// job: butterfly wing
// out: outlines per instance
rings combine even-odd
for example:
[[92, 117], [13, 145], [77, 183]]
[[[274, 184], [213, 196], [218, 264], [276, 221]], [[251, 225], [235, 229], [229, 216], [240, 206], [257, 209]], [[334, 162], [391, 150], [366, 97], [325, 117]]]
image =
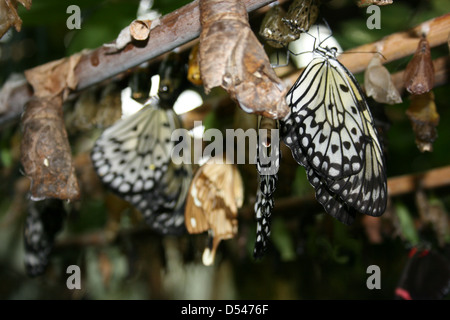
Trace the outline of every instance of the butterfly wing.
[[351, 223], [354, 218], [353, 209], [363, 213], [378, 216], [385, 211], [387, 199], [387, 187], [383, 156], [371, 114], [360, 88], [352, 74], [338, 61], [328, 53], [314, 58], [288, 93], [287, 100], [291, 108], [291, 112], [282, 124], [284, 142], [289, 146], [296, 161], [306, 168], [309, 181], [316, 190], [316, 197], [328, 213], [345, 223]]
[[160, 108], [157, 99], [153, 99], [142, 109], [133, 115], [119, 121], [104, 131], [93, 147], [91, 157], [95, 169], [103, 182], [117, 194], [141, 211], [147, 223], [154, 229], [163, 234], [178, 234], [184, 230], [184, 203], [192, 176], [190, 165], [184, 163], [177, 165], [171, 161], [171, 153], [176, 143], [171, 140], [171, 133], [182, 126], [173, 110]]

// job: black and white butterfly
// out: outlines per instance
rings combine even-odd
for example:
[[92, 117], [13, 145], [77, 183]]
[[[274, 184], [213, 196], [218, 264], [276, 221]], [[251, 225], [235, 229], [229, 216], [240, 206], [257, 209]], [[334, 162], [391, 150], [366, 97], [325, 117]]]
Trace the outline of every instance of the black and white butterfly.
[[[270, 242], [271, 224], [271, 216], [274, 205], [274, 194], [278, 179], [277, 173], [280, 165], [280, 159], [281, 155], [279, 145], [279, 136], [272, 138], [271, 131], [273, 129], [278, 130], [278, 122], [272, 119], [260, 117], [258, 121], [258, 129], [266, 130], [267, 136], [261, 140], [266, 142], [265, 144], [258, 141], [256, 163], [259, 185], [257, 190], [256, 199], [254, 206], [254, 210], [256, 214], [257, 229], [256, 230], [256, 239], [253, 254], [255, 258], [261, 258], [267, 250]], [[276, 162], [270, 163], [262, 160], [272, 153]]]
[[356, 212], [379, 217], [385, 211], [387, 202], [387, 187], [384, 158], [371, 113], [365, 98], [355, 78], [336, 58], [337, 49], [318, 46], [313, 53], [313, 58], [286, 96], [287, 102], [291, 108], [290, 113], [281, 121], [283, 140], [290, 149], [296, 161], [306, 169], [308, 179], [316, 192], [316, 199], [324, 207], [325, 211], [345, 224], [350, 224], [354, 221]]
[[179, 68], [167, 67], [163, 64], [160, 71], [161, 79], [158, 92], [159, 96], [152, 96], [141, 110], [132, 115], [120, 120], [105, 130], [95, 143], [91, 153], [91, 157], [95, 170], [105, 184], [117, 194], [130, 203], [142, 213], [146, 221], [154, 230], [163, 234], [178, 234], [185, 231], [184, 222], [184, 204], [192, 176], [191, 165], [182, 161], [173, 162], [172, 153], [175, 146], [179, 141], [172, 141], [171, 137], [174, 130], [181, 128], [181, 121], [171, 107], [179, 90], [179, 82], [176, 78], [180, 77]]

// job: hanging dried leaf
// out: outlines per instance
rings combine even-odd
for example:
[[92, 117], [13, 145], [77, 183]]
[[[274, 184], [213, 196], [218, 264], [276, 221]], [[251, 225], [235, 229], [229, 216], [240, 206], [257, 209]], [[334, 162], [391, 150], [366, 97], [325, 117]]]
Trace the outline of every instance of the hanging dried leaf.
[[14, 26], [17, 32], [20, 32], [22, 24], [22, 20], [20, 18], [17, 13], [17, 6], [18, 2], [22, 4], [26, 9], [30, 9], [32, 0], [0, 0], [0, 38], [8, 31], [10, 27]]
[[289, 111], [285, 98], [287, 90], [282, 80], [278, 78], [271, 66], [268, 58], [263, 48], [252, 31], [249, 24], [246, 9], [243, 3], [237, 0], [200, 0], [201, 31], [199, 52], [201, 77], [204, 84], [205, 92], [208, 93], [214, 87], [221, 86], [236, 100], [244, 111], [263, 115], [267, 117], [277, 119], [285, 117]]
[[293, 33], [297, 33], [300, 37], [300, 33], [307, 32], [310, 28], [316, 21], [319, 15], [319, 7], [322, 1], [318, 0], [294, 0], [289, 7], [286, 17], [282, 19], [284, 23], [288, 26]]
[[397, 104], [402, 102], [402, 99], [393, 82], [390, 74], [388, 70], [383, 65], [381, 62], [381, 58], [377, 55], [374, 55], [369, 64], [365, 72], [364, 77], [364, 85], [367, 96], [372, 97], [376, 101], [380, 103], [393, 104]]
[[431, 91], [421, 95], [411, 95], [411, 103], [406, 113], [410, 120], [414, 131], [416, 144], [421, 152], [429, 151], [433, 150], [433, 143], [437, 137], [437, 131], [436, 129], [439, 123], [439, 117], [434, 100], [434, 93]]
[[214, 261], [217, 248], [222, 240], [233, 238], [237, 233], [238, 229], [237, 212], [242, 205], [244, 196], [243, 183], [239, 171], [235, 165], [226, 163], [216, 163], [217, 158], [212, 158], [199, 168], [192, 181], [186, 202], [185, 213], [185, 222], [187, 230], [191, 234], [196, 234], [208, 231], [209, 237], [208, 245], [203, 254], [203, 263], [210, 266]]
[[197, 43], [197, 44], [193, 46], [190, 52], [188, 62], [188, 68], [187, 77], [189, 81], [195, 85], [202, 85], [203, 83], [201, 77], [199, 62], [199, 43]]
[[433, 88], [434, 84], [434, 69], [431, 57], [430, 47], [428, 41], [426, 37], [422, 37], [412, 59], [408, 64], [405, 70], [403, 79], [405, 87], [408, 92], [412, 94], [417, 95], [425, 93], [429, 91]]
[[367, 7], [371, 5], [375, 5], [380, 6], [388, 5], [393, 3], [393, 0], [357, 0], [356, 2], [358, 7]]
[[75, 69], [83, 54], [82, 52], [69, 57], [47, 63], [26, 71], [25, 72], [25, 76], [28, 81], [34, 90], [34, 96], [39, 97], [47, 98], [62, 94], [63, 100], [67, 97], [70, 91], [76, 88], [78, 81], [75, 71]]
[[286, 15], [286, 13], [279, 4], [271, 7], [265, 15], [260, 27], [259, 34], [266, 40], [268, 44], [275, 48], [279, 48], [286, 47], [291, 42], [298, 39], [301, 33], [299, 32], [291, 32], [290, 28], [286, 25], [283, 19]]
[[49, 198], [54, 198], [74, 200], [78, 198], [80, 194], [77, 180], [72, 162], [70, 146], [67, 138], [67, 134], [64, 126], [62, 110], [62, 99], [58, 96], [52, 99], [40, 99], [32, 98], [28, 103], [22, 117], [23, 137], [21, 143], [21, 160], [25, 173], [31, 180], [31, 195], [33, 200], [39, 200]]

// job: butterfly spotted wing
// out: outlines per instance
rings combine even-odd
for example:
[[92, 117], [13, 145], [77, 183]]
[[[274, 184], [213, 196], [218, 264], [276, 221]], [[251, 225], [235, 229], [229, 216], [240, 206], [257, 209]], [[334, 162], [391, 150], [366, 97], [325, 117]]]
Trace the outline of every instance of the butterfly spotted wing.
[[210, 266], [213, 263], [218, 246], [222, 240], [233, 238], [237, 234], [238, 228], [237, 215], [238, 209], [243, 205], [243, 183], [239, 171], [235, 165], [227, 163], [217, 163], [216, 158], [210, 158], [205, 164], [198, 169], [191, 183], [188, 196], [186, 201], [185, 216], [186, 228], [190, 234], [195, 234], [202, 233], [207, 231], [209, 236], [209, 242], [203, 253], [203, 263]]
[[[268, 118], [259, 118], [259, 130], [267, 130], [267, 136], [264, 143], [264, 139], [258, 143], [257, 150], [256, 168], [258, 172], [259, 186], [257, 190], [256, 199], [254, 206], [257, 224], [255, 245], [253, 254], [255, 258], [261, 258], [267, 250], [270, 241], [271, 225], [271, 215], [274, 205], [274, 194], [278, 178], [277, 172], [279, 168], [281, 155], [279, 145], [279, 140], [277, 136], [272, 139], [271, 134], [272, 129], [278, 130], [278, 125], [276, 121]], [[263, 160], [263, 156], [267, 157], [272, 152], [274, 152], [274, 164]]]
[[357, 212], [379, 217], [385, 210], [387, 201], [387, 188], [384, 159], [372, 116], [366, 101], [355, 78], [336, 58], [336, 50], [318, 47], [314, 52], [314, 58], [308, 65], [287, 95], [287, 101], [291, 108], [291, 112], [282, 122], [283, 139], [298, 163], [305, 167], [308, 179], [316, 191], [316, 198], [328, 213], [347, 225], [351, 224]]
[[157, 98], [152, 98], [146, 106], [136, 113], [119, 121], [104, 131], [93, 147], [91, 155], [95, 170], [105, 184], [117, 194], [141, 211], [147, 223], [156, 230], [164, 234], [169, 233], [178, 233], [184, 230], [183, 211], [184, 201], [192, 174], [190, 165], [183, 163], [177, 166], [172, 162], [171, 154], [176, 142], [171, 140], [171, 135], [174, 130], [181, 128], [181, 124], [176, 114], [170, 109], [164, 109], [159, 106]]

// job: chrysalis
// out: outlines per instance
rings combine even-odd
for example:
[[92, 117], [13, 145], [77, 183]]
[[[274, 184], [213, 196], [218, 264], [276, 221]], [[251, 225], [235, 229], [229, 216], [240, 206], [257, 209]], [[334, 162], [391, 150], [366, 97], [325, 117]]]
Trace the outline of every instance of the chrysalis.
[[285, 18], [282, 18], [283, 21], [289, 28], [293, 33], [300, 35], [301, 32], [307, 32], [310, 28], [316, 21], [318, 17], [319, 13], [320, 0], [294, 0], [290, 6], [287, 13]]
[[284, 23], [283, 19], [286, 15], [286, 13], [279, 4], [271, 7], [265, 15], [260, 27], [259, 33], [266, 41], [270, 45], [275, 48], [279, 48], [286, 47], [291, 42], [299, 38], [300, 36], [300, 32], [292, 32], [288, 26]]
[[419, 42], [418, 47], [412, 59], [408, 64], [405, 70], [403, 79], [405, 87], [408, 92], [412, 94], [417, 95], [425, 93], [429, 91], [433, 88], [434, 84], [434, 69], [431, 57], [430, 48], [428, 41], [423, 35]]
[[210, 158], [207, 162], [198, 169], [191, 183], [186, 202], [185, 213], [185, 223], [187, 229], [190, 234], [197, 234], [208, 231], [208, 244], [204, 251], [202, 259], [204, 265], [210, 265], [214, 263], [215, 256], [218, 246], [222, 240], [233, 238], [237, 234], [238, 228], [237, 213], [243, 203], [244, 193], [242, 179], [238, 170], [234, 164], [224, 163], [220, 163], [217, 158]]
[[364, 84], [366, 95], [372, 97], [376, 101], [380, 103], [393, 104], [397, 104], [402, 102], [402, 99], [393, 82], [390, 74], [388, 70], [382, 65], [380, 57], [378, 55], [374, 55], [367, 68], [364, 75]]
[[193, 46], [190, 52], [188, 62], [188, 66], [187, 77], [189, 81], [195, 85], [202, 85], [203, 83], [201, 78], [199, 62], [199, 56], [198, 52], [199, 48], [199, 44], [197, 42], [197, 44]]
[[437, 137], [437, 126], [438, 126], [440, 117], [437, 111], [434, 99], [434, 93], [432, 91], [419, 95], [411, 95], [411, 103], [406, 113], [410, 120], [415, 134], [415, 141], [417, 146], [421, 152], [429, 151], [433, 151], [433, 143]]
[[386, 5], [392, 4], [393, 2], [393, 0], [357, 0], [356, 2], [358, 7], [367, 7], [373, 5], [381, 6]]

